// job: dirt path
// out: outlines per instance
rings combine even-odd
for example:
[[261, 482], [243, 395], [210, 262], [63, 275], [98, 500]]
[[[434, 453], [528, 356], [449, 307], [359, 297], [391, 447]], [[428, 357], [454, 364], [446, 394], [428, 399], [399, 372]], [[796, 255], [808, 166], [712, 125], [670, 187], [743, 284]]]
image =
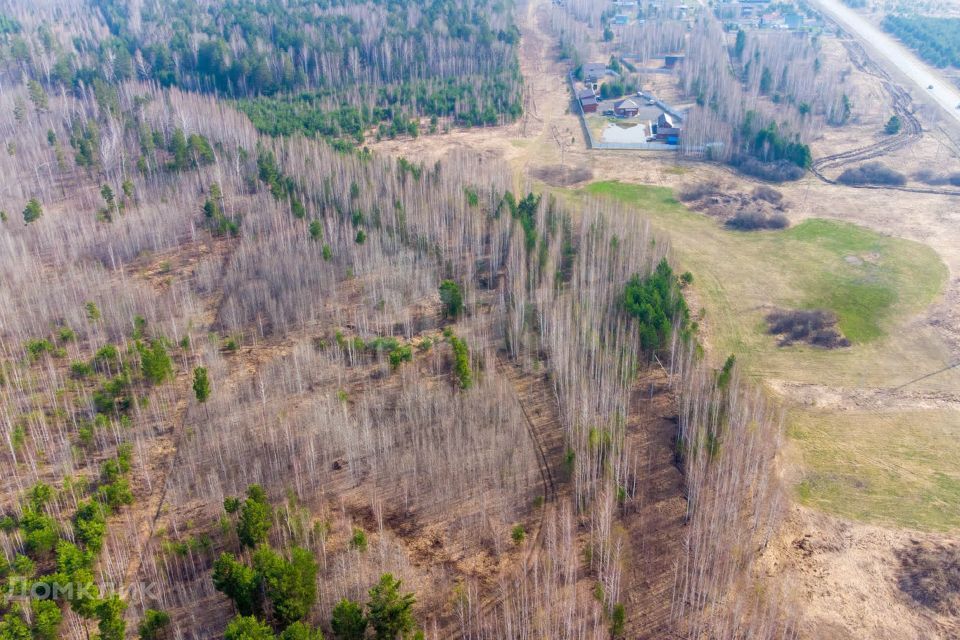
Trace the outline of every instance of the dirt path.
[[[520, 173], [525, 174], [533, 167], [560, 163], [561, 155], [556, 139], [558, 135], [573, 148], [586, 150], [578, 118], [570, 112], [571, 98], [564, 76], [566, 64], [556, 62], [556, 46], [553, 38], [545, 29], [549, 0], [530, 0], [518, 20], [522, 35], [519, 47], [518, 57], [524, 81], [524, 115], [516, 122], [501, 126], [463, 129], [455, 128], [446, 133], [412, 139], [384, 140], [368, 145], [373, 149], [390, 155], [410, 157], [434, 163], [457, 149], [468, 150], [481, 156], [503, 160]], [[574, 152], [568, 165], [583, 164], [582, 153]]]
[[641, 466], [638, 472], [642, 480], [636, 512], [626, 513], [623, 521], [633, 545], [630, 551], [629, 568], [625, 571], [623, 588], [629, 600], [628, 613], [631, 638], [657, 640], [674, 637], [671, 611], [676, 573], [676, 562], [682, 557], [687, 503], [684, 494], [683, 474], [673, 461], [677, 429], [675, 420], [676, 399], [665, 373], [658, 369], [649, 371], [635, 387], [631, 399], [632, 420], [628, 427], [627, 439]]
[[843, 5], [840, 0], [813, 0], [813, 4], [847, 30], [854, 34], [879, 63], [896, 74], [901, 82], [913, 87], [920, 99], [938, 106], [945, 119], [955, 127], [960, 126], [960, 112], [957, 108], [960, 103], [960, 94], [949, 81], [922, 61], [911, 51], [894, 38], [875, 26], [858, 12]]
[[[172, 424], [168, 430], [153, 440], [150, 445], [157, 453], [148, 457], [152, 463], [151, 489], [144, 503], [137, 505], [136, 514], [136, 540], [133, 546], [135, 550], [124, 569], [123, 584], [128, 587], [133, 586], [141, 573], [146, 555], [153, 548], [151, 544], [166, 503], [169, 478], [175, 469], [193, 397], [192, 383], [194, 366], [201, 364], [196, 355], [191, 352], [173, 384], [176, 408]], [[237, 245], [231, 241], [219, 241], [209, 245], [202, 243], [187, 251], [179, 250], [172, 256], [152, 256], [150, 266], [134, 266], [131, 275], [146, 280], [156, 286], [166, 286], [166, 273], [171, 270], [170, 264], [160, 267], [171, 258], [181, 261], [176, 267], [176, 273], [190, 274], [195, 264], [205, 256], [216, 253], [228, 256]], [[207, 300], [202, 315], [203, 331], [208, 332], [212, 330], [223, 295], [219, 293]]]

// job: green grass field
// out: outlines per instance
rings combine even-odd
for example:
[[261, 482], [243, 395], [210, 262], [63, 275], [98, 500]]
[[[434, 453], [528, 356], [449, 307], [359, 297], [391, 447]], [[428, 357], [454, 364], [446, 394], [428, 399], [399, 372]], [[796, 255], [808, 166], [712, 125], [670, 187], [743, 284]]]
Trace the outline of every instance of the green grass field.
[[802, 478], [796, 488], [800, 501], [810, 506], [849, 517], [883, 524], [944, 531], [960, 528], [960, 457], [957, 450], [960, 439], [960, 411], [947, 409], [921, 411], [847, 412], [797, 411], [790, 414], [788, 435], [799, 450], [803, 469]]
[[946, 281], [947, 269], [933, 250], [921, 244], [884, 236], [853, 224], [813, 218], [785, 231], [740, 232], [727, 230], [705, 216], [688, 211], [667, 188], [599, 181], [588, 186], [581, 193], [614, 198], [637, 208], [651, 217], [655, 227], [669, 237], [681, 268], [691, 270], [696, 279], [718, 347], [777, 368], [782, 354], [815, 360], [840, 354], [804, 347], [780, 348], [763, 329], [765, 314], [773, 308], [833, 310], [838, 316], [840, 331], [856, 345], [846, 353], [871, 346], [890, 331], [903, 318], [926, 307], [934, 300]]
[[[780, 381], [850, 389], [895, 387], [945, 366], [950, 350], [926, 323], [912, 323], [915, 316], [938, 298], [949, 272], [933, 249], [915, 242], [884, 236], [856, 225], [824, 219], [809, 219], [785, 231], [740, 232], [727, 230], [710, 218], [687, 210], [668, 188], [601, 181], [587, 186], [575, 195], [609, 197], [637, 208], [670, 241], [678, 268], [694, 273], [694, 300], [704, 311], [702, 338], [712, 359], [718, 362], [732, 352], [758, 382]], [[960, 528], [960, 514], [944, 512], [944, 505], [960, 498], [960, 452], [960, 416], [955, 411], [932, 409], [925, 414], [832, 412], [796, 407], [789, 412], [789, 433], [803, 471], [797, 491], [803, 502], [839, 514], [875, 522], [927, 529]], [[840, 331], [854, 343], [850, 348], [831, 350], [802, 346], [781, 347], [766, 331], [765, 315], [774, 308], [829, 309], [838, 315]], [[909, 387], [914, 391], [950, 391], [960, 388], [959, 368]]]

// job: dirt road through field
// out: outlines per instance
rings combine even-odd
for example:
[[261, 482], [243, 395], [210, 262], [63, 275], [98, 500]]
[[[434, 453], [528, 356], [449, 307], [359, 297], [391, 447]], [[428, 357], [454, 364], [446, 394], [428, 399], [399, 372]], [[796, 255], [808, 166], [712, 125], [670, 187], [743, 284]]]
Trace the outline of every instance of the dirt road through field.
[[812, 4], [820, 9], [861, 41], [864, 47], [877, 63], [894, 72], [899, 80], [905, 80], [907, 85], [916, 89], [913, 97], [938, 106], [955, 127], [960, 127], [960, 94], [947, 79], [925, 63], [898, 41], [872, 24], [863, 16], [843, 5], [840, 0], [812, 0]]

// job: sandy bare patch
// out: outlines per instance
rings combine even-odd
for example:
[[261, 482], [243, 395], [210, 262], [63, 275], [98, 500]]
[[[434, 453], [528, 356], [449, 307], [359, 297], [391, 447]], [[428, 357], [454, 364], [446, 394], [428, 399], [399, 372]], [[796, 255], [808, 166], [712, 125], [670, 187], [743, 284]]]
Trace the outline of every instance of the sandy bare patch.
[[591, 168], [587, 166], [578, 166], [549, 165], [545, 166], [532, 167], [529, 172], [532, 177], [552, 186], [564, 187], [586, 182], [593, 178], [593, 172]]

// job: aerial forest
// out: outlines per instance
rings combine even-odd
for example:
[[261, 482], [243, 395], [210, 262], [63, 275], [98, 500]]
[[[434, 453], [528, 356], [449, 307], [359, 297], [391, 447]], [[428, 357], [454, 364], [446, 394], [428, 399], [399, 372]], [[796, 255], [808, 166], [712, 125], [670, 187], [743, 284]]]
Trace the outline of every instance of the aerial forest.
[[[488, 126], [520, 116], [517, 8], [511, 2], [218, 2], [67, 0], [37, 7], [20, 0], [3, 5], [2, 41], [0, 252], [0, 465], [9, 471], [0, 480], [0, 638], [167, 639], [625, 638], [642, 628], [652, 636], [790, 638], [792, 621], [771, 587], [745, 569], [782, 516], [783, 500], [772, 466], [781, 428], [779, 415], [729, 361], [712, 367], [699, 342], [697, 309], [686, 298], [693, 275], [677, 270], [668, 242], [646, 222], [604, 200], [561, 198], [516, 178], [507, 165], [468, 153], [453, 153], [436, 163], [363, 149], [369, 136], [419, 136], [419, 126]], [[795, 142], [758, 115], [744, 138], [758, 156], [804, 164]], [[813, 82], [751, 43], [744, 56], [762, 60], [742, 76], [750, 88], [769, 66], [786, 96]], [[690, 70], [690, 91], [703, 93], [707, 113], [718, 92]], [[812, 65], [812, 50], [797, 44], [796, 57]], [[662, 484], [678, 488], [669, 500], [658, 498]], [[749, 116], [717, 112], [727, 124]]]

